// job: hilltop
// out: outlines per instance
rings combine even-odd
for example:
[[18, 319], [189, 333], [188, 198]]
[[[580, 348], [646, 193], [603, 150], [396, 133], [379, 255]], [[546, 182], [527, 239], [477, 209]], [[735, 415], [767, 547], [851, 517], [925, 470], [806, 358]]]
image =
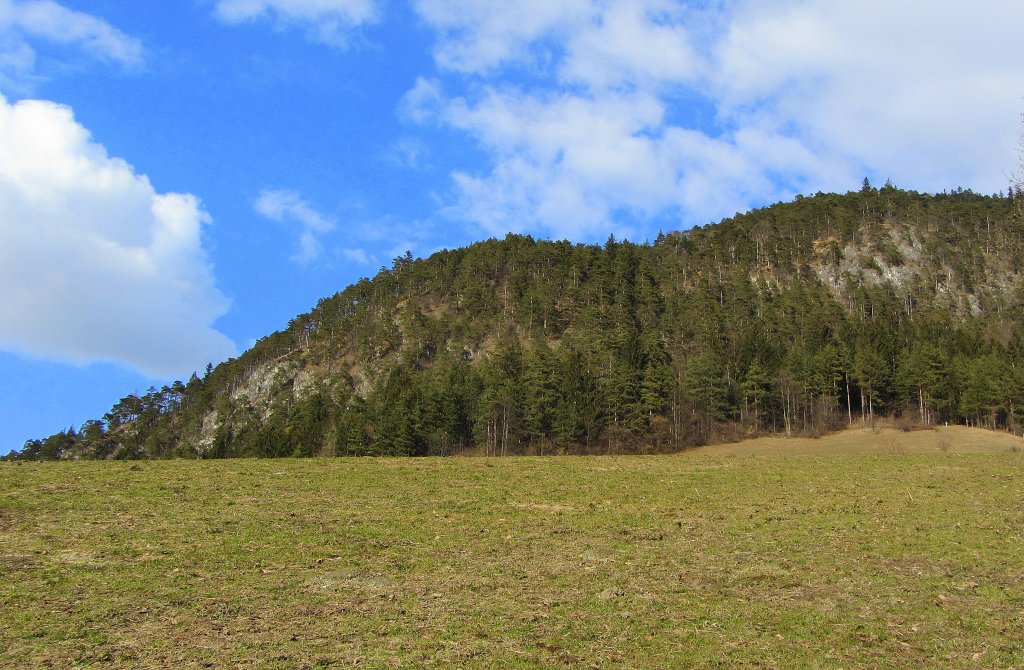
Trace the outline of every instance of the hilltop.
[[671, 451], [705, 443], [766, 434], [817, 435], [884, 416], [922, 427], [947, 422], [1017, 431], [1024, 402], [1024, 352], [1021, 271], [1024, 266], [1024, 225], [1012, 198], [961, 191], [933, 195], [866, 185], [861, 191], [801, 197], [639, 245], [610, 238], [602, 247], [511, 235], [415, 260], [408, 254], [377, 273], [326, 299], [238, 357], [184, 381], [119, 400], [103, 418], [24, 446], [22, 458], [133, 458], [257, 456], [608, 453]]

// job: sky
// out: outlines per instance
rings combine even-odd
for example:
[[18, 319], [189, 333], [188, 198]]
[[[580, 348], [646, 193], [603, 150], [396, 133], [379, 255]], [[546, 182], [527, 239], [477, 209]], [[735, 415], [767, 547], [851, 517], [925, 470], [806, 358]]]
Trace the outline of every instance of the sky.
[[104, 414], [122, 396], [181, 379], [230, 357], [408, 250], [418, 257], [511, 232], [600, 244], [611, 234], [639, 242], [802, 194], [857, 189], [863, 179], [931, 193], [963, 186], [986, 194], [1005, 191], [1016, 164], [1024, 101], [1024, 4], [1017, 0], [718, 0], [167, 0], [0, 0], [0, 453]]

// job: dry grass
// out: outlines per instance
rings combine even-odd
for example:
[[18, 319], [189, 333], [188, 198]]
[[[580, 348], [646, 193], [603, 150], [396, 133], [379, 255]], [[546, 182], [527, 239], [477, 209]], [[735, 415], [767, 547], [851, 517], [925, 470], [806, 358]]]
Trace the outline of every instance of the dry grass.
[[87, 666], [122, 668], [503, 667], [1024, 668], [1024, 507], [1024, 457], [1001, 447], [979, 454], [986, 436], [952, 431], [949, 453], [911, 441], [924, 433], [900, 434], [900, 452], [886, 451], [885, 435], [818, 439], [807, 444], [765, 442], [769, 458], [711, 448], [682, 456], [488, 459], [244, 461], [3, 465], [0, 469], [0, 666], [15, 668]]
[[1024, 447], [1024, 439], [1010, 434], [960, 426], [942, 426], [929, 430], [905, 431], [890, 427], [876, 429], [856, 427], [850, 430], [817, 438], [764, 437], [730, 444], [720, 444], [694, 450], [687, 453], [705, 456], [786, 454], [791, 455], [829, 455], [834, 454], [859, 455], [956, 453], [961, 454], [995, 454], [1019, 451]]

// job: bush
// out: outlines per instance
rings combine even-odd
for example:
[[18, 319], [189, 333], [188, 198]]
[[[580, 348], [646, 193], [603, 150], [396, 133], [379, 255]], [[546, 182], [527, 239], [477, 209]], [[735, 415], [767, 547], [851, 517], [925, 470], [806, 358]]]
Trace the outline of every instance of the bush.
[[927, 430], [931, 428], [923, 424], [915, 417], [912, 415], [902, 415], [895, 420], [895, 425], [897, 429], [903, 432], [910, 432]]

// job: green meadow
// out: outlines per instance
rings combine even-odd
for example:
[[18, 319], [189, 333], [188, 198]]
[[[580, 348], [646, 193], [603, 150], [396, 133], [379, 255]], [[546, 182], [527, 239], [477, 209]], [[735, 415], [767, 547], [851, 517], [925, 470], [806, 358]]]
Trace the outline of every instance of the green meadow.
[[708, 448], [671, 456], [607, 457], [169, 461], [0, 464], [0, 666], [12, 668], [114, 667], [389, 668], [725, 668], [1024, 668], [1024, 458], [1016, 438], [964, 428], [913, 433], [854, 431], [806, 445], [797, 441], [741, 450]]

